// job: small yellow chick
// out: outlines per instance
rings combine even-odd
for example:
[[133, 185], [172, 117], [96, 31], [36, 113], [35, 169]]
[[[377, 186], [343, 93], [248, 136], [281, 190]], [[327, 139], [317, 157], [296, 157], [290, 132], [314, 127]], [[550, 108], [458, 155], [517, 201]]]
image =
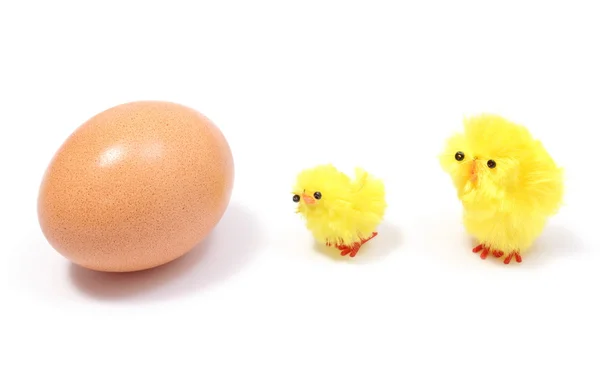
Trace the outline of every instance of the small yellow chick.
[[355, 180], [351, 179], [331, 165], [321, 165], [301, 172], [298, 176], [293, 191], [293, 201], [298, 204], [296, 212], [301, 214], [305, 218], [307, 228], [311, 230], [316, 240], [329, 246], [334, 246], [341, 251], [341, 255], [355, 257], [362, 245], [377, 235], [376, 229], [382, 220], [387, 206], [385, 199], [385, 191], [383, 181], [375, 179], [365, 171], [359, 168], [355, 168]]
[[456, 134], [449, 138], [445, 149], [440, 158], [441, 166], [451, 177], [463, 206], [463, 219], [466, 230], [478, 240], [478, 245], [472, 250], [484, 260], [490, 252], [497, 258], [505, 257], [504, 263], [509, 264], [513, 258], [518, 262], [522, 261], [521, 254], [528, 249], [542, 232], [549, 217], [557, 213], [562, 204], [563, 192], [563, 170], [557, 166], [540, 141], [534, 139], [526, 128], [495, 115], [484, 114], [464, 121], [464, 132]]

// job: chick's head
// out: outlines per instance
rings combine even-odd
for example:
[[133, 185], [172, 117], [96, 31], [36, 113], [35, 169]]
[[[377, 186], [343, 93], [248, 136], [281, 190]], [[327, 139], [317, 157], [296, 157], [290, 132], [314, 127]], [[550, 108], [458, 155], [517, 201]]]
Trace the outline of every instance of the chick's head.
[[482, 196], [492, 199], [501, 199], [512, 190], [519, 189], [521, 169], [524, 162], [531, 158], [533, 140], [527, 129], [496, 115], [482, 115], [464, 120], [464, 132], [456, 134], [449, 138], [445, 149], [440, 158], [442, 168], [450, 175], [459, 195], [464, 199], [468, 196], [482, 198]]
[[325, 215], [337, 204], [347, 196], [349, 187], [351, 183], [350, 178], [331, 165], [323, 165], [302, 171], [297, 177], [293, 192], [293, 201], [298, 204], [297, 212], [306, 217], [314, 216]]

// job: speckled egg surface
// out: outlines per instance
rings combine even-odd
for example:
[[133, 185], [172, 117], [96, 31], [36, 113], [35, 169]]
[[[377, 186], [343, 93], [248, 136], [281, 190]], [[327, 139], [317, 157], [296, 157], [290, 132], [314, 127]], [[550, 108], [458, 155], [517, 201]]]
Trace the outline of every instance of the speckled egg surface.
[[233, 186], [234, 166], [230, 148], [221, 131], [207, 118], [195, 110], [171, 102], [141, 101], [119, 105], [98, 114], [83, 124], [64, 142], [48, 166], [41, 185], [38, 200], [38, 215], [41, 228], [45, 236], [54, 249], [76, 264], [93, 270], [116, 272], [138, 271], [162, 265], [183, 255], [204, 239], [218, 223], [228, 206]]

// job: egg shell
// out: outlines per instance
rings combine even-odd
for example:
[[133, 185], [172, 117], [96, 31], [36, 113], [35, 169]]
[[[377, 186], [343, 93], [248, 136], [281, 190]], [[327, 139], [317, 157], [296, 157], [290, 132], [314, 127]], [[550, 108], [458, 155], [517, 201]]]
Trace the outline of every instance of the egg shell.
[[82, 125], [64, 142], [51, 161], [43, 177], [38, 198], [38, 218], [43, 234], [54, 249], [76, 264], [92, 270], [112, 272], [127, 272], [148, 269], [167, 263], [185, 254], [206, 237], [221, 219], [230, 201], [234, 177], [234, 165], [231, 150], [223, 134], [209, 119], [193, 109], [176, 103], [157, 101], [137, 101], [116, 106], [97, 114]]

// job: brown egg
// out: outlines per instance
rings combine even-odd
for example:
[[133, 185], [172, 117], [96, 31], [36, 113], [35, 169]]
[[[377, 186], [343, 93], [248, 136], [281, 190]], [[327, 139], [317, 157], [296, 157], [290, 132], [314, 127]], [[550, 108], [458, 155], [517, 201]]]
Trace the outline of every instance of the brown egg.
[[234, 171], [233, 159], [228, 143], [219, 129], [205, 117], [196, 111], [182, 105], [166, 102], [143, 101], [119, 105], [98, 114], [83, 124], [68, 138], [55, 155], [44, 176], [40, 189], [38, 203], [38, 215], [41, 228], [45, 236], [54, 249], [78, 265], [98, 271], [123, 272], [142, 270], [162, 265], [183, 255], [204, 239], [218, 223], [228, 206], [233, 185]]

